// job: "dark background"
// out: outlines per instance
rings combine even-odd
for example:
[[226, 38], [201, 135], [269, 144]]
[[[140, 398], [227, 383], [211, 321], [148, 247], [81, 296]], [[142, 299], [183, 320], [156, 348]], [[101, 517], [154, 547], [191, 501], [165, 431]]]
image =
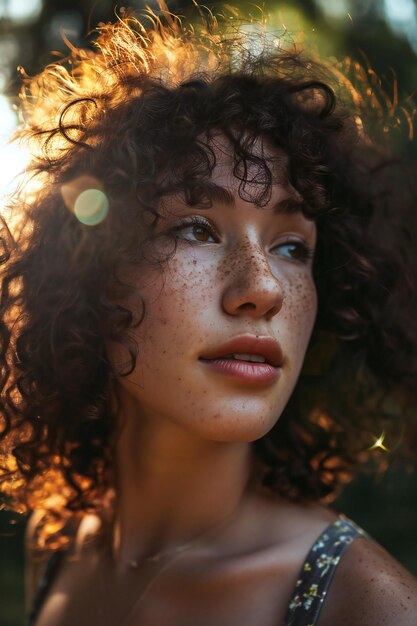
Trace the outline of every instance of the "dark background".
[[[417, 10], [414, 0], [301, 0], [297, 2], [265, 2], [265, 9], [273, 15], [279, 29], [284, 24], [289, 33], [315, 47], [325, 56], [341, 59], [346, 53], [362, 63], [368, 62], [379, 75], [388, 94], [392, 89], [396, 75], [400, 99], [409, 106], [417, 86]], [[0, 98], [5, 95], [11, 104], [15, 103], [19, 85], [19, 76], [16, 69], [19, 64], [30, 74], [36, 73], [47, 63], [55, 59], [57, 52], [68, 53], [61, 34], [64, 33], [75, 46], [85, 45], [85, 35], [101, 21], [113, 20], [115, 8], [113, 0], [0, 0]], [[391, 462], [391, 455], [387, 453], [389, 469], [376, 477], [362, 476], [349, 485], [333, 506], [356, 521], [413, 573], [417, 575], [417, 472], [415, 467], [402, 468]], [[19, 626], [23, 624], [23, 538], [25, 519], [3, 510], [0, 514], [0, 626]], [[168, 7], [174, 12], [184, 15], [184, 19], [192, 19], [192, 1], [167, 1]], [[400, 150], [412, 159], [416, 157], [416, 143], [409, 140], [405, 131], [401, 140]], [[257, 13], [256, 9], [236, 0], [232, 4], [241, 8], [244, 13]], [[143, 8], [144, 2], [132, 0], [124, 6]], [[220, 12], [222, 4], [206, 2], [208, 6]], [[2, 138], [2, 117], [0, 117], [0, 143]], [[147, 4], [157, 10], [156, 2], [151, 1]]]

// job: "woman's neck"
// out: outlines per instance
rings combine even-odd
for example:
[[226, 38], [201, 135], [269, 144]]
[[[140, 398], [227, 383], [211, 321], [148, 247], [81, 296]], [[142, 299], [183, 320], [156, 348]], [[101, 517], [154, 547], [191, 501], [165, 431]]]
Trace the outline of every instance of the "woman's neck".
[[133, 560], [143, 560], [156, 553], [174, 550], [206, 533], [233, 517], [243, 504], [252, 477], [253, 463], [253, 451], [248, 442], [220, 442], [205, 440], [198, 440], [172, 422], [155, 420], [151, 428], [141, 420], [131, 417], [126, 420], [117, 445], [117, 498], [113, 545], [114, 553], [121, 568]]

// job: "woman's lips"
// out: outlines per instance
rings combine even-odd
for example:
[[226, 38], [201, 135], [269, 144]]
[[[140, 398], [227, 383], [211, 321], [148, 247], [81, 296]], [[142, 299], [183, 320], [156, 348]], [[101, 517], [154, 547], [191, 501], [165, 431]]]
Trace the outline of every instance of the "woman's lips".
[[279, 342], [269, 336], [262, 336], [250, 334], [243, 334], [229, 339], [224, 343], [208, 350], [201, 354], [200, 358], [208, 360], [214, 360], [220, 357], [227, 357], [238, 354], [243, 355], [248, 353], [264, 357], [267, 363], [276, 368], [282, 367], [284, 358], [282, 350]]
[[281, 368], [272, 366], [268, 363], [252, 362], [234, 359], [223, 358], [207, 359], [198, 359], [213, 371], [217, 373], [249, 383], [262, 384], [271, 384], [277, 381], [280, 375]]

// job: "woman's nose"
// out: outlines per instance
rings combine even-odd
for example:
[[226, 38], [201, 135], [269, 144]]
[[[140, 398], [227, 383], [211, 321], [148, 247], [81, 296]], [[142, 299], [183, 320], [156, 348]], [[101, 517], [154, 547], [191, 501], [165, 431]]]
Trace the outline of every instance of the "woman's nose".
[[240, 248], [240, 254], [231, 254], [228, 259], [229, 265], [228, 282], [223, 291], [222, 304], [224, 311], [230, 315], [239, 316], [247, 316], [253, 318], [259, 318], [264, 317], [269, 320], [281, 310], [283, 301], [283, 293], [281, 281], [278, 276], [273, 274], [264, 251], [258, 246], [246, 246], [246, 250]]

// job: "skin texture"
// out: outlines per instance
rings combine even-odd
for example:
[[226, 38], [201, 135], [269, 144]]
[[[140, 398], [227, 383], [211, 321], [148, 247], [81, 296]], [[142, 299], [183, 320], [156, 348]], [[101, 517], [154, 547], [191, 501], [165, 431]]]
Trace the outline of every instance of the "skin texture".
[[329, 595], [321, 613], [319, 626], [331, 626], [335, 624], [342, 626], [356, 625], [361, 626], [377, 624], [383, 625], [408, 626], [416, 623], [417, 615], [417, 589], [416, 580], [384, 549], [376, 543], [365, 538], [357, 538], [349, 548], [341, 561], [329, 591]]
[[[312, 260], [293, 259], [287, 241], [304, 241], [313, 249], [316, 237], [315, 226], [298, 212], [292, 215], [274, 212], [274, 204], [296, 193], [285, 181], [282, 156], [269, 203], [262, 208], [238, 196], [238, 181], [232, 176], [232, 159], [227, 145], [220, 137], [215, 144], [218, 161], [212, 180], [233, 194], [235, 207], [214, 203], [211, 209], [198, 209], [171, 198], [164, 203], [160, 234], [177, 225], [179, 217], [199, 215], [210, 220], [218, 233], [214, 239], [204, 230], [188, 226], [181, 231], [176, 253], [162, 270], [150, 267], [130, 275], [147, 307], [143, 323], [131, 332], [139, 347], [138, 364], [133, 374], [121, 379], [120, 435], [117, 442], [117, 504], [114, 531], [109, 549], [104, 549], [94, 541], [98, 521], [87, 516], [78, 531], [74, 547], [56, 578], [36, 626], [62, 626], [91, 624], [129, 626], [213, 626], [254, 626], [278, 626], [282, 621], [301, 565], [317, 536], [337, 517], [335, 511], [315, 504], [291, 503], [260, 486], [261, 469], [256, 463], [249, 444], [273, 428], [297, 381], [318, 308], [312, 273]], [[362, 539], [349, 548], [334, 578], [327, 614], [320, 618], [319, 626], [340, 625], [339, 614], [348, 626], [411, 625], [412, 608], [417, 606], [416, 582], [374, 542]], [[245, 333], [269, 336], [279, 341], [285, 356], [280, 378], [273, 385], [253, 386], [215, 374], [198, 361], [199, 356], [230, 338]], [[404, 620], [399, 622], [381, 590], [388, 575], [395, 586], [397, 599], [408, 597]], [[127, 359], [118, 347], [108, 345], [109, 356], [118, 365]], [[153, 254], [170, 249], [168, 238], [160, 236]], [[162, 560], [156, 563], [140, 561], [162, 550]], [[192, 543], [177, 559], [174, 550]], [[362, 580], [373, 602], [361, 589]], [[133, 569], [129, 564], [134, 559], [139, 565]], [[128, 304], [135, 307], [134, 296]]]

